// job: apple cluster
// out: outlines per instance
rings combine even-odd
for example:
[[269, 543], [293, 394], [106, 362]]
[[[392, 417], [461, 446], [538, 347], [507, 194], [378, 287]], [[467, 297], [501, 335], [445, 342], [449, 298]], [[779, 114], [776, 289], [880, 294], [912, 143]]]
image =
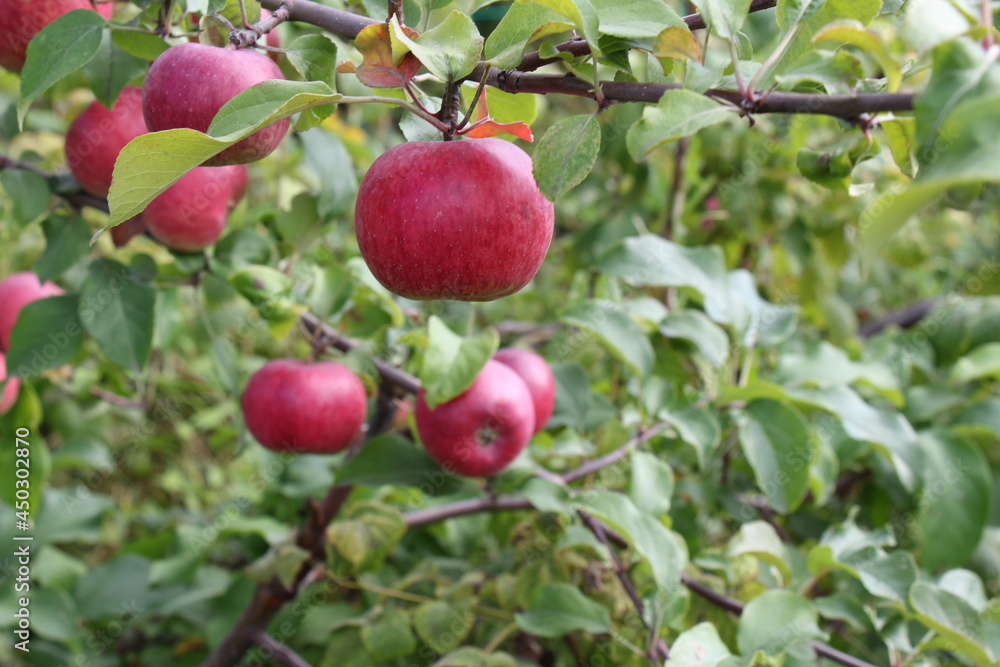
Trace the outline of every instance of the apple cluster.
[[[416, 428], [426, 452], [448, 472], [473, 477], [491, 477], [504, 469], [524, 450], [533, 435], [542, 430], [554, 411], [555, 378], [546, 360], [531, 351], [515, 348], [504, 348], [489, 360], [469, 388], [459, 396], [430, 409], [422, 391], [418, 397], [415, 412]], [[348, 367], [333, 361], [307, 362], [291, 359], [270, 360], [250, 378], [241, 400], [247, 428], [262, 445], [276, 452], [326, 454], [340, 452], [360, 442], [368, 410], [364, 385]]]
[[28, 46], [32, 38], [48, 24], [68, 12], [79, 9], [97, 10], [104, 18], [110, 18], [113, 11], [113, 4], [110, 0], [95, 4], [88, 0], [0, 0], [0, 14], [3, 18], [3, 29], [4, 37], [0, 41], [0, 67], [19, 73], [24, 66]]
[[0, 414], [6, 413], [16, 401], [20, 387], [20, 380], [15, 377], [7, 379], [6, 352], [10, 347], [12, 332], [23, 307], [32, 302], [52, 296], [62, 295], [64, 290], [49, 281], [42, 283], [34, 272], [20, 272], [11, 275], [0, 281], [0, 382], [7, 380], [0, 395]]

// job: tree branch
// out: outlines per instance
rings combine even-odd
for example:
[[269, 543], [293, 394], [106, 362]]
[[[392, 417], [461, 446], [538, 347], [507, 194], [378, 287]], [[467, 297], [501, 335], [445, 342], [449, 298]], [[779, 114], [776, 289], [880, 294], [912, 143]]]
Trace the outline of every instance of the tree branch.
[[[912, 110], [914, 95], [910, 93], [869, 93], [853, 95], [833, 95], [783, 92], [753, 92], [752, 96], [736, 90], [713, 89], [706, 92], [707, 96], [730, 103], [747, 113], [786, 113], [827, 115], [854, 122], [866, 114]], [[486, 79], [487, 84], [505, 91], [539, 94], [562, 94], [594, 98], [593, 83], [573, 76], [534, 73], [529, 71], [546, 63], [535, 54], [528, 54], [516, 70], [490, 71]], [[347, 40], [354, 39], [360, 30], [379, 21], [324, 6], [309, 0], [262, 0], [260, 4], [269, 9], [286, 6], [290, 20], [311, 23]], [[666, 90], [683, 88], [680, 84], [666, 84], [602, 81], [600, 85], [605, 97], [612, 102], [637, 102], [656, 103]], [[589, 45], [583, 40], [572, 40], [561, 46], [563, 50], [575, 54], [589, 53]], [[486, 64], [480, 63], [466, 79], [477, 81], [482, 80]], [[757, 11], [773, 6], [772, 2], [754, 2], [751, 7]], [[684, 19], [690, 24], [700, 25], [692, 14]]]
[[229, 43], [238, 48], [245, 48], [254, 45], [261, 36], [270, 32], [283, 22], [289, 20], [289, 13], [287, 7], [283, 5], [276, 8], [270, 16], [262, 19], [249, 28], [239, 29], [231, 31], [229, 37]]

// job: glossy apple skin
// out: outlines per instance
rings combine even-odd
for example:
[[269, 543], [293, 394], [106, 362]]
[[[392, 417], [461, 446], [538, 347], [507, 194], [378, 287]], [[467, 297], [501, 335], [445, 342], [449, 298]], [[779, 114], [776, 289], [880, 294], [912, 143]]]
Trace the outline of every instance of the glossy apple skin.
[[[77, 9], [95, 10], [95, 5], [88, 0], [0, 0], [0, 66], [19, 74], [25, 63], [27, 48], [32, 38], [47, 25], [64, 14]], [[97, 5], [97, 11], [105, 18], [110, 18], [113, 10], [112, 2]]]
[[[13, 406], [17, 399], [20, 386], [20, 379], [15, 377], [11, 379], [4, 384], [2, 394], [0, 394], [0, 415], [5, 414]], [[0, 351], [0, 384], [7, 378], [6, 362], [4, 354]]]
[[304, 453], [336, 453], [349, 447], [361, 431], [367, 412], [366, 390], [358, 377], [344, 365], [330, 361], [312, 363], [291, 359], [271, 360], [252, 376], [243, 394], [242, 401], [245, 423], [258, 442], [274, 451]]
[[128, 85], [122, 92], [110, 110], [98, 101], [92, 103], [73, 120], [66, 134], [66, 156], [68, 165], [76, 178], [85, 189], [96, 196], [106, 198], [111, 185], [114, 165], [120, 151], [133, 139], [148, 132], [142, 114], [142, 88]]
[[535, 416], [535, 423], [533, 434], [542, 431], [554, 411], [556, 387], [555, 377], [548, 362], [537, 354], [531, 351], [519, 348], [502, 348], [492, 358], [514, 370], [523, 380], [531, 395]]
[[29, 271], [11, 274], [0, 282], [0, 350], [10, 350], [10, 336], [22, 308], [29, 303], [46, 297], [60, 295], [64, 293], [61, 288], [50, 282], [41, 283], [35, 273]]
[[428, 454], [448, 472], [471, 477], [486, 477], [495, 475], [507, 467], [524, 449], [530, 440], [535, 419], [530, 392], [516, 372], [501, 363], [489, 360], [468, 390], [455, 398], [432, 409], [427, 406], [423, 390], [418, 397], [415, 414], [418, 433]]
[[[190, 42], [176, 45], [163, 52], [151, 65], [144, 85], [143, 112], [147, 127], [151, 132], [177, 128], [189, 128], [205, 132], [221, 107], [236, 95], [262, 81], [284, 78], [279, 67], [266, 55], [249, 49], [234, 50]], [[290, 122], [287, 118], [264, 128], [205, 162], [206, 167], [248, 163], [261, 159], [275, 150], [287, 132]]]
[[151, 202], [142, 213], [146, 229], [154, 238], [167, 247], [184, 252], [196, 252], [215, 243], [223, 232], [230, 212], [243, 197], [248, 179], [248, 169], [244, 164], [222, 167], [198, 167], [191, 171]]
[[541, 266], [553, 235], [554, 207], [539, 191], [534, 179], [530, 157], [517, 146], [497, 138], [443, 142], [409, 142], [389, 149], [374, 162], [362, 181], [357, 198], [355, 222], [360, 251], [376, 278], [389, 290], [406, 298], [487, 301], [510, 295], [526, 285]]

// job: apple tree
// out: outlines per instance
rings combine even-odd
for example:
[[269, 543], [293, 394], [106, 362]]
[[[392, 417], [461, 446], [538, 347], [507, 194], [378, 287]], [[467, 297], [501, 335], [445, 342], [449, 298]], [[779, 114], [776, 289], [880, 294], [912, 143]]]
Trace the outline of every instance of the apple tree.
[[531, 666], [1000, 665], [1000, 516], [993, 492], [1000, 465], [1000, 44], [991, 0], [260, 0], [0, 0], [0, 526], [0, 663], [14, 665]]

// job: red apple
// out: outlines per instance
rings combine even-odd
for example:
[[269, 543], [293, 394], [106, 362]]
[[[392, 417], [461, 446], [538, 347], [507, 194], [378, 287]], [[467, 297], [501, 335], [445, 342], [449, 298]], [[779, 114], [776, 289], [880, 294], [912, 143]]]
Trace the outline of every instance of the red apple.
[[83, 187], [96, 196], [106, 198], [111, 184], [115, 162], [122, 148], [133, 139], [148, 132], [142, 114], [142, 89], [134, 86], [125, 87], [111, 110], [96, 100], [74, 119], [66, 134], [66, 154], [68, 166]]
[[[148, 130], [155, 131], [186, 127], [205, 132], [221, 107], [236, 95], [262, 81], [284, 78], [278, 66], [265, 55], [249, 49], [236, 50], [189, 42], [173, 46], [158, 56], [149, 69], [144, 87], [143, 111]], [[261, 159], [275, 150], [287, 132], [290, 120], [284, 119], [262, 129], [205, 162], [206, 166], [243, 164]]]
[[415, 413], [418, 433], [428, 454], [447, 471], [467, 476], [482, 477], [495, 475], [508, 466], [524, 449], [530, 440], [535, 420], [534, 408], [529, 390], [516, 372], [500, 362], [489, 360], [469, 389], [455, 398], [432, 409], [428, 407], [423, 390], [419, 395]]
[[198, 167], [191, 171], [151, 202], [142, 213], [145, 227], [154, 238], [164, 245], [179, 251], [190, 252], [201, 250], [217, 241], [225, 227], [229, 213], [242, 198], [246, 188], [248, 177], [248, 169], [244, 164], [222, 167]]
[[517, 348], [505, 348], [498, 351], [493, 358], [514, 370], [521, 378], [528, 388], [531, 395], [535, 413], [535, 420], [534, 433], [541, 432], [551, 416], [554, 409], [556, 388], [555, 377], [547, 361], [537, 354], [528, 350]]
[[50, 282], [41, 283], [35, 273], [29, 271], [15, 273], [0, 281], [0, 349], [9, 351], [11, 333], [22, 308], [29, 303], [44, 298], [63, 294], [63, 289]]
[[[88, 0], [0, 0], [0, 66], [17, 73], [21, 72], [25, 62], [28, 45], [34, 36], [50, 23], [64, 14], [77, 9], [95, 9], [95, 5]], [[96, 5], [97, 11], [106, 18], [110, 18], [114, 7], [108, 2]]]
[[[13, 406], [17, 399], [20, 386], [20, 378], [12, 377], [3, 386], [2, 394], [0, 394], [0, 415], [4, 414]], [[4, 354], [0, 351], [0, 384], [7, 378], [6, 363]]]
[[553, 233], [554, 207], [540, 192], [533, 177], [531, 158], [514, 144], [495, 138], [441, 142], [410, 142], [393, 147], [378, 158], [364, 176], [357, 198], [355, 220], [360, 251], [376, 278], [391, 292], [413, 299], [495, 300], [518, 291], [532, 279], [544, 260]]
[[251, 377], [242, 398], [245, 423], [252, 434], [264, 446], [275, 451], [305, 453], [334, 453], [346, 449], [360, 433], [366, 417], [367, 405], [365, 389], [358, 377], [344, 365], [329, 361], [312, 363], [290, 359], [269, 361]]

